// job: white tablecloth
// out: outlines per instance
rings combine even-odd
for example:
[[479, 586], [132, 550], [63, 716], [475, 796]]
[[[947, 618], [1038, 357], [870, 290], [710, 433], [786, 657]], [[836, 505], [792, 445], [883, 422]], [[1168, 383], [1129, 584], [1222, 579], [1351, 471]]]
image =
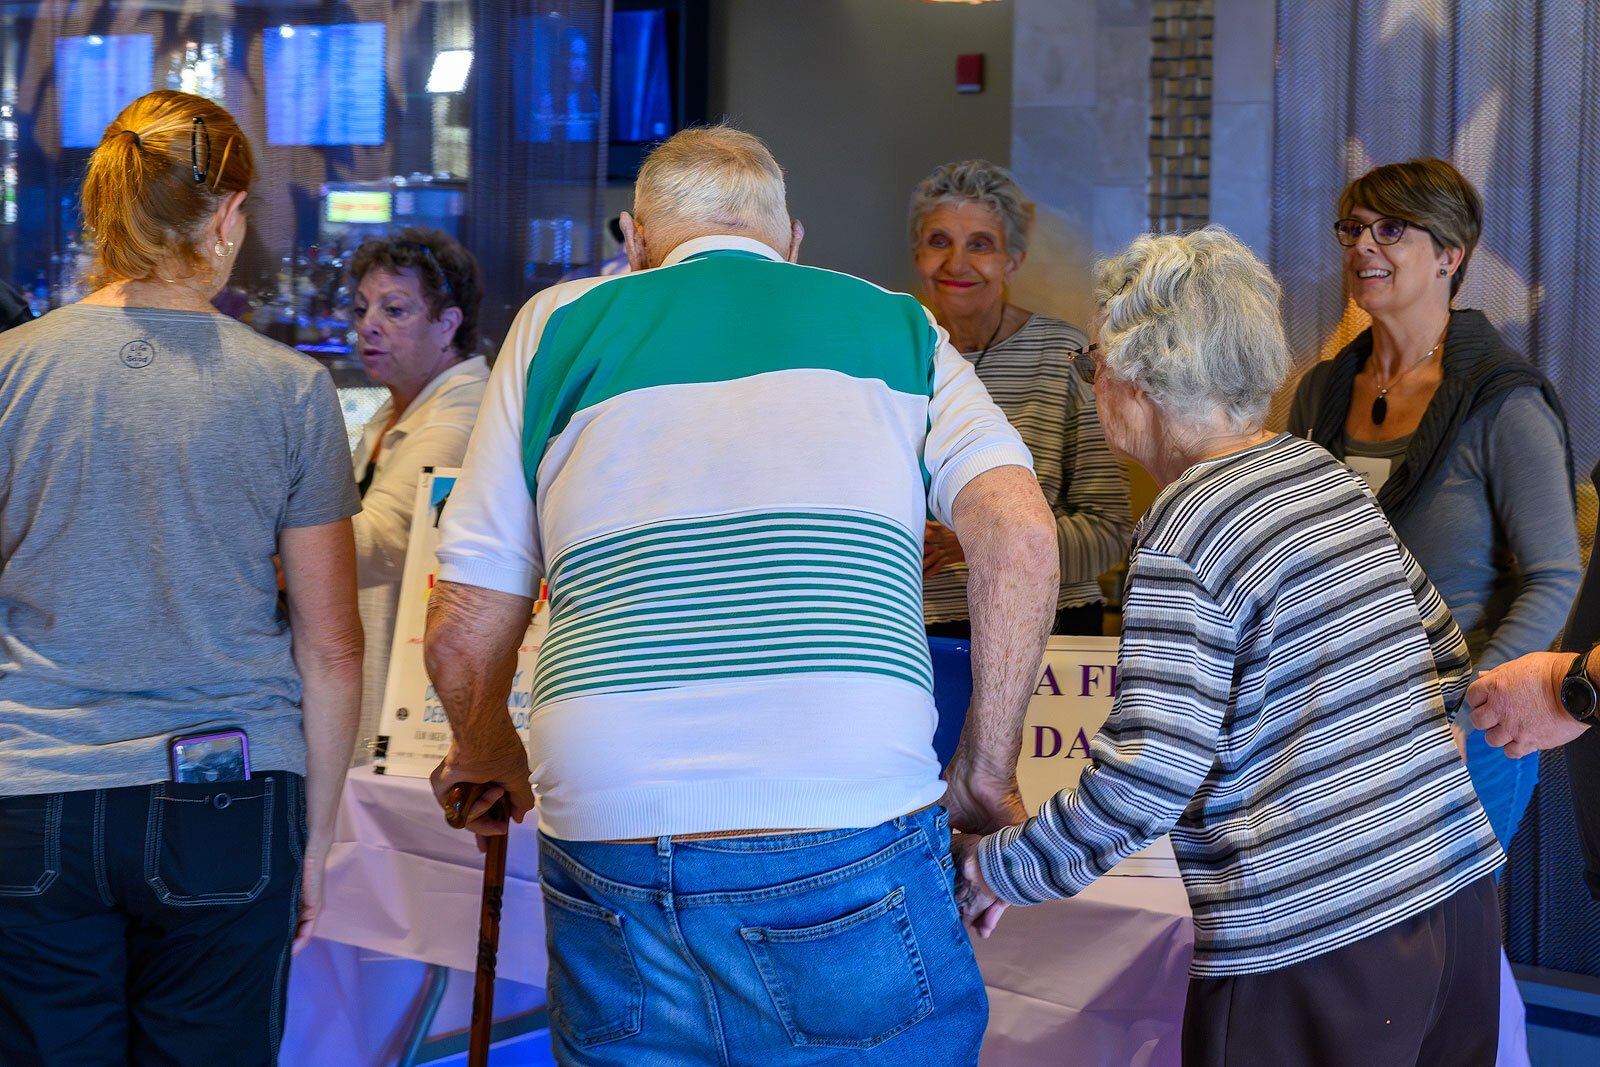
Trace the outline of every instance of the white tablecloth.
[[[991, 1020], [982, 1062], [987, 1065], [1058, 1063], [1174, 1065], [1192, 935], [1181, 883], [1172, 878], [1107, 878], [1072, 900], [1008, 912], [993, 938], [974, 944], [991, 996]], [[376, 775], [368, 767], [351, 772], [328, 867], [325, 910], [317, 937], [390, 956], [435, 963], [470, 973], [475, 965], [482, 860], [469, 835], [448, 828], [425, 780]], [[544, 922], [538, 895], [535, 826], [533, 817], [514, 829], [508, 848], [508, 869], [498, 975], [533, 987], [545, 984]], [[347, 956], [324, 959], [312, 950], [299, 963], [339, 979], [324, 986], [326, 1003], [291, 1003], [291, 1025], [303, 1033], [314, 1028], [320, 1012], [371, 1011], [371, 1001], [393, 1002], [394, 990], [378, 996], [359, 993], [360, 983]], [[368, 1020], [350, 1043], [367, 1049], [392, 1048], [397, 1019]], [[372, 960], [376, 982], [419, 981], [413, 974], [385, 976], [395, 965]]]
[[[448, 826], [426, 780], [377, 775], [368, 767], [350, 772], [327, 869], [324, 913], [317, 926], [318, 937], [379, 952], [471, 972], [475, 970], [482, 881], [482, 860], [472, 836]], [[536, 821], [532, 815], [524, 824], [514, 825], [508, 846], [498, 976], [515, 982], [543, 987], [546, 968], [543, 910], [538, 891]]]
[[1110, 877], [1099, 880], [1077, 897], [1007, 912], [989, 940], [974, 939], [974, 949], [988, 989], [991, 1015], [981, 1061], [984, 1066], [1062, 1064], [1174, 1067], [1179, 1063], [1179, 1038], [1193, 936], [1189, 909], [1181, 880], [1175, 878]]
[[[470, 974], [475, 966], [482, 860], [470, 835], [448, 828], [425, 780], [377, 775], [368, 767], [350, 773], [328, 867], [325, 910], [317, 937], [402, 960], [361, 960], [314, 946], [297, 961], [302, 996], [290, 1004], [287, 1064], [382, 1063], [391, 1056], [418, 973], [383, 975], [409, 959], [439, 964]], [[984, 1067], [1063, 1064], [1175, 1067], [1179, 1064], [1179, 1036], [1193, 939], [1189, 907], [1180, 879], [1164, 877], [1106, 877], [1072, 899], [1007, 912], [993, 937], [973, 943], [988, 988], [991, 1014], [981, 1061]], [[535, 819], [531, 816], [510, 835], [498, 974], [511, 981], [542, 988], [546, 969], [543, 914], [538, 894]], [[441, 1029], [460, 1024], [470, 1003], [470, 980], [454, 981]], [[1521, 1035], [1521, 1004], [1508, 975], [1501, 1029]], [[540, 993], [534, 988], [524, 998], [497, 997], [497, 1017], [534, 1005]], [[325, 1016], [341, 1013], [368, 1016], [341, 1022], [350, 1035], [326, 1032]], [[1502, 1049], [1502, 1066], [1528, 1063], [1517, 1040], [1515, 1050]], [[330, 1059], [335, 1039], [351, 1051]]]

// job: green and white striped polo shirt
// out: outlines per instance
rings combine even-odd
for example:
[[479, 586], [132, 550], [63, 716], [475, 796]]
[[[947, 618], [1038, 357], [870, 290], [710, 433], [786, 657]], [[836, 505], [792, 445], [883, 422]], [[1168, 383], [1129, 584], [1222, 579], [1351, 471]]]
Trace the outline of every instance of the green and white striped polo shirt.
[[543, 828], [558, 838], [590, 840], [736, 829], [872, 825], [934, 801], [943, 792], [930, 742], [935, 722], [921, 604], [921, 529], [929, 512], [948, 524], [955, 495], [973, 476], [1000, 465], [1032, 466], [1027, 451], [973, 373], [916, 301], [844, 274], [786, 263], [759, 242], [718, 235], [685, 243], [658, 269], [561, 285], [535, 298], [520, 312], [494, 371], [464, 467], [442, 525], [440, 578], [528, 596], [544, 574], [551, 586], [551, 622], [535, 679], [531, 745]]

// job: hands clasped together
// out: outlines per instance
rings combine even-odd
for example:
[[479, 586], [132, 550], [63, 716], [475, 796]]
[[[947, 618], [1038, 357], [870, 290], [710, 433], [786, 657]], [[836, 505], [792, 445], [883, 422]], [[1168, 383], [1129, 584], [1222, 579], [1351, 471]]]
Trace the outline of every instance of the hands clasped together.
[[991, 935], [1008, 905], [995, 894], [984, 879], [979, 858], [979, 846], [985, 835], [1024, 821], [1027, 816], [1019, 791], [1014, 767], [998, 768], [984, 766], [964, 748], [959, 748], [946, 771], [947, 790], [943, 802], [949, 812], [952, 831], [951, 850], [956, 866], [956, 900], [963, 922], [970, 924], [983, 939]]

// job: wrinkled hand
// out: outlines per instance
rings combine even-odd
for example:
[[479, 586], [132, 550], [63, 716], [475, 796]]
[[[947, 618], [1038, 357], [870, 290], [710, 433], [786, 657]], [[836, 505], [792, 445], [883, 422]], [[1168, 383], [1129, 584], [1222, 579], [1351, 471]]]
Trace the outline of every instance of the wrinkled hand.
[[[479, 850], [486, 848], [484, 837], [507, 834], [510, 821], [520, 822], [535, 806], [526, 751], [519, 735], [507, 718], [505, 732], [481, 750], [468, 752], [457, 742], [453, 742], [445, 758], [429, 777], [436, 798], [443, 807], [448, 791], [456, 784], [483, 784], [487, 786], [467, 813], [466, 829], [478, 835]], [[489, 818], [488, 814], [495, 804], [504, 798], [510, 820]]]
[[954, 531], [936, 522], [926, 522], [925, 527], [922, 574], [925, 580], [935, 575], [952, 564], [966, 561], [964, 553]]
[[957, 750], [945, 772], [947, 790], [941, 802], [949, 812], [951, 827], [957, 831], [972, 834], [985, 834], [1025, 821], [1027, 816], [1018, 785], [1014, 766], [1003, 768], [983, 766], [964, 747]]
[[1472, 724], [1484, 732], [1487, 743], [1504, 749], [1506, 755], [1515, 758], [1538, 751], [1559, 747], [1575, 739], [1590, 727], [1571, 718], [1558, 699], [1561, 682], [1574, 657], [1566, 653], [1532, 653], [1480, 674], [1467, 689], [1466, 702], [1472, 709]]
[[978, 856], [978, 849], [982, 836], [974, 834], [953, 834], [951, 841], [951, 852], [956, 864], [956, 900], [964, 923], [971, 925], [981, 938], [988, 938], [996, 927], [1001, 915], [1009, 905], [998, 898], [984, 881]]
[[323, 892], [325, 866], [327, 855], [326, 851], [314, 852], [308, 849], [304, 857], [301, 875], [302, 882], [299, 914], [291, 951], [295, 955], [302, 951], [313, 937], [316, 924], [323, 906]]

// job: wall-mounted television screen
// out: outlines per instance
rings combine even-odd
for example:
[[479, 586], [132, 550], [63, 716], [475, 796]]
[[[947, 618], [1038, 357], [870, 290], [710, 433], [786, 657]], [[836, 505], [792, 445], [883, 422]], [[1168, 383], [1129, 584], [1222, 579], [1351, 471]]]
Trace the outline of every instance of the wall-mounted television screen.
[[263, 56], [265, 69], [267, 142], [272, 145], [383, 145], [385, 138], [385, 25], [381, 23], [352, 23], [317, 26], [281, 26], [263, 31]]
[[516, 127], [518, 140], [535, 143], [568, 142], [589, 143], [597, 139], [601, 113], [596, 83], [600, 62], [598, 41], [581, 27], [551, 16], [520, 16], [512, 22], [515, 62], [513, 69], [516, 103]]
[[391, 193], [383, 191], [351, 190], [332, 190], [326, 195], [325, 220], [331, 223], [360, 224], [388, 224], [393, 220], [393, 197]]
[[663, 9], [640, 10], [615, 10], [612, 23], [611, 134], [613, 140], [625, 142], [655, 142], [674, 133], [667, 14]]
[[706, 0], [613, 0], [610, 130], [607, 172], [611, 179], [632, 180], [650, 147], [681, 129], [707, 120], [708, 9]]
[[150, 91], [153, 83], [153, 36], [146, 34], [56, 37], [55, 58], [62, 147], [91, 148], [98, 145], [107, 125], [134, 99]]

